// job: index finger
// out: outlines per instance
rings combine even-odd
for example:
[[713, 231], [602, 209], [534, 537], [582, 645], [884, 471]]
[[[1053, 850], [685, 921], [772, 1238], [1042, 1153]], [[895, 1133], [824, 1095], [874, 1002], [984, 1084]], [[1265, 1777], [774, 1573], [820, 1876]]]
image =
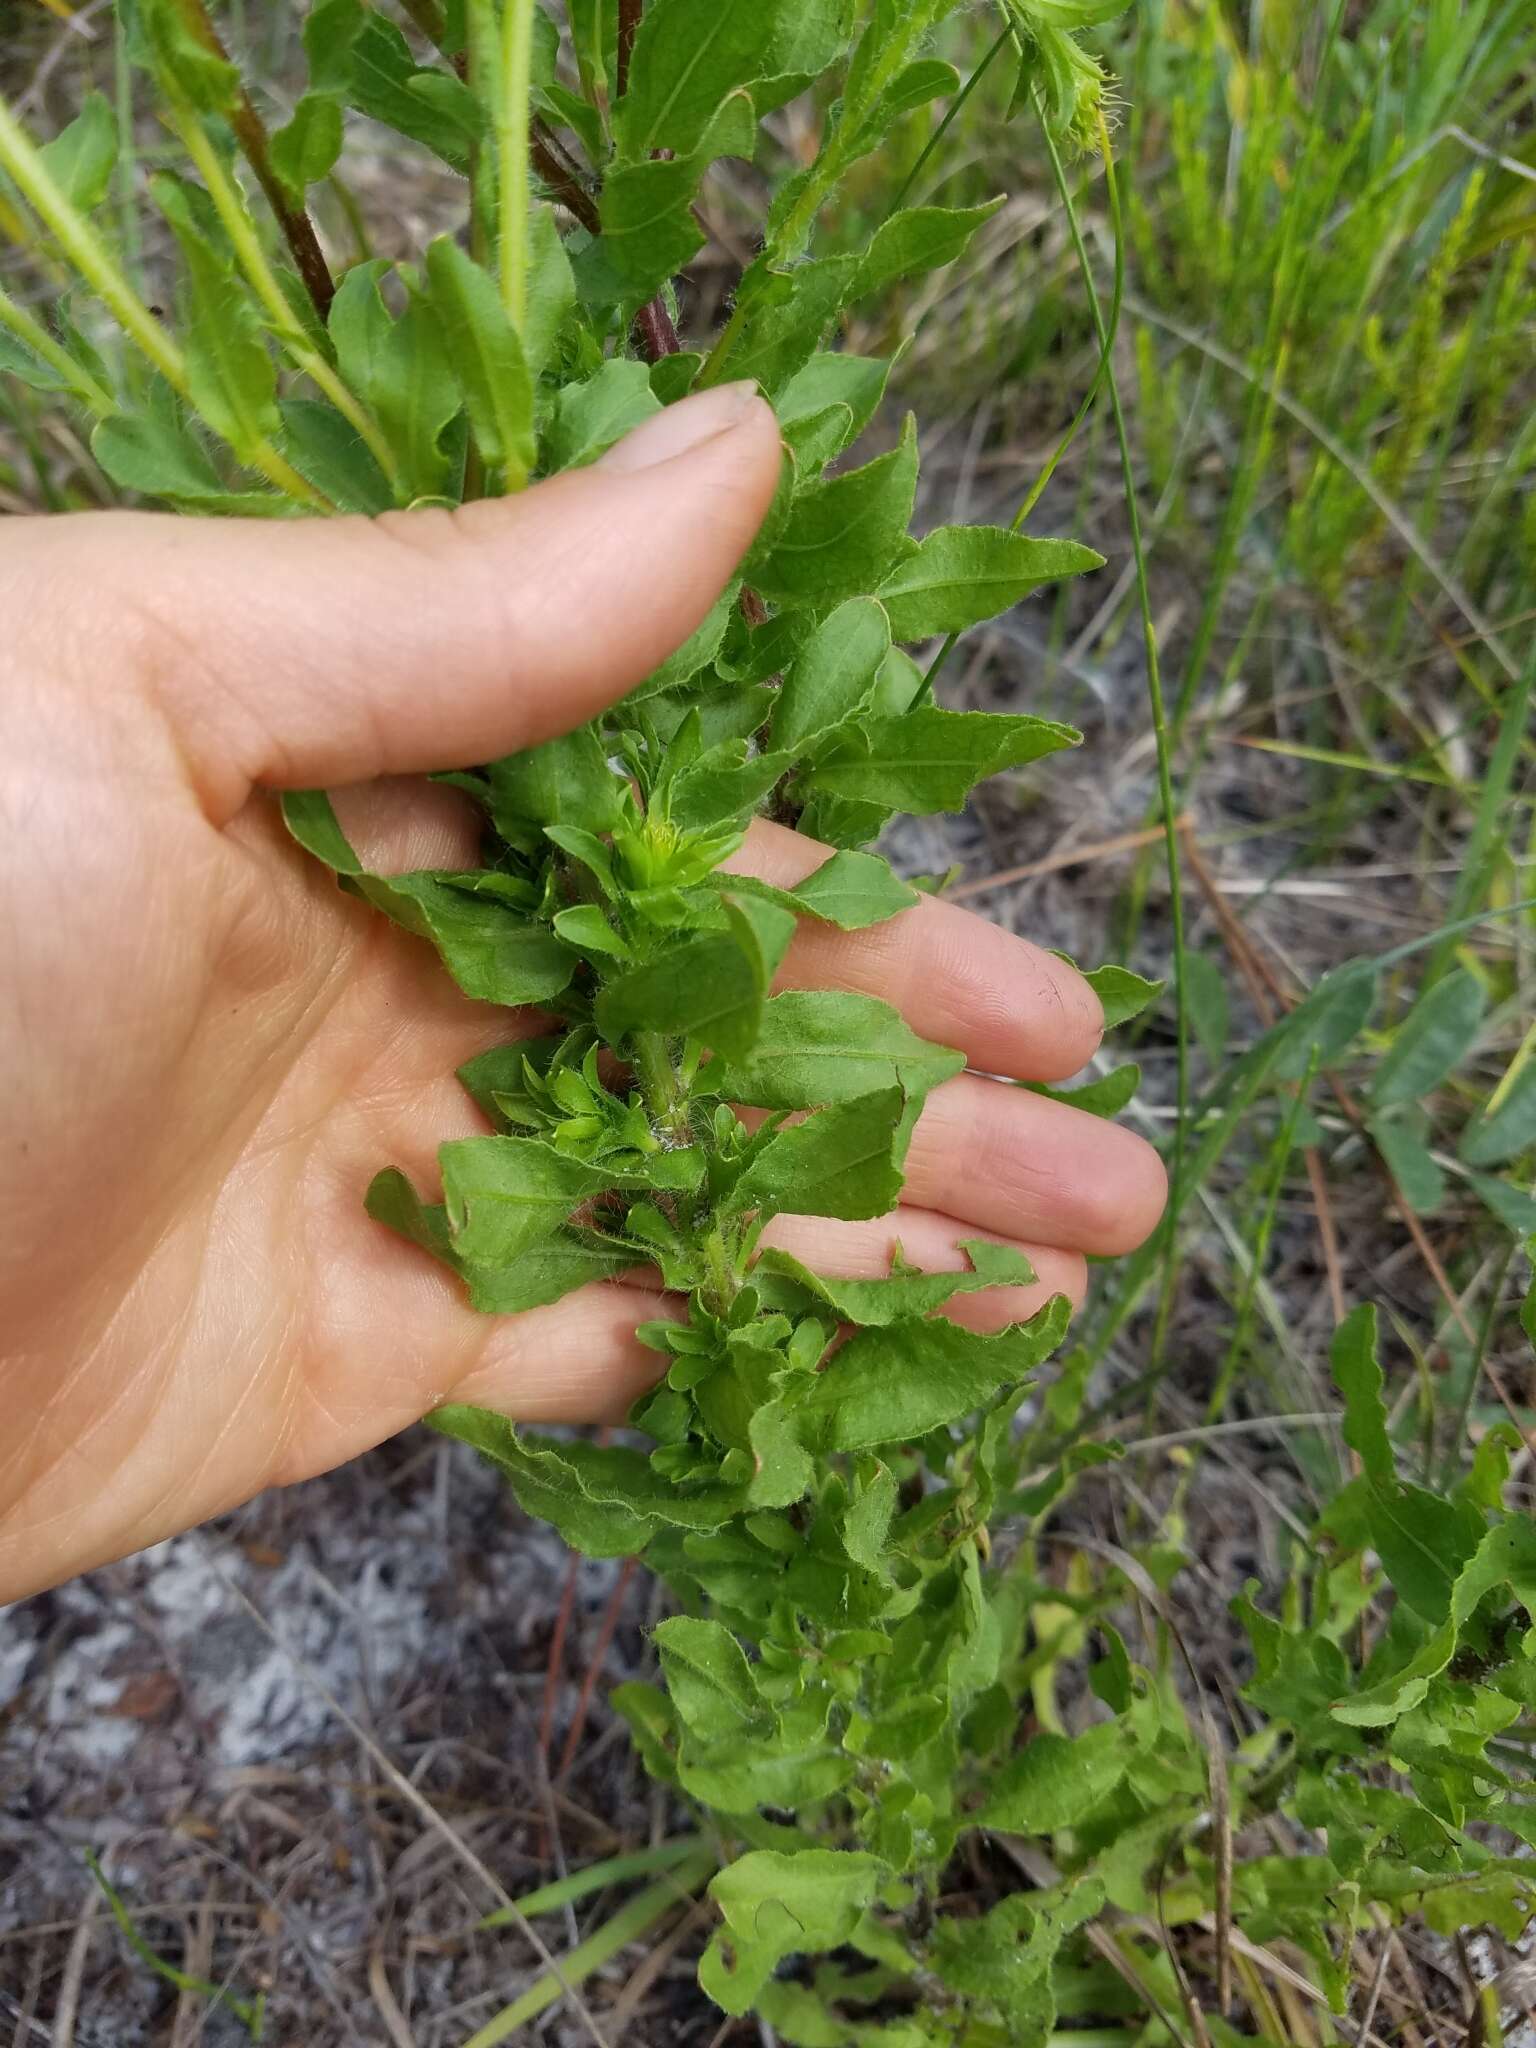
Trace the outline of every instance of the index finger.
[[[1065, 1079], [1085, 1065], [1103, 1038], [1103, 1012], [1095, 992], [1075, 968], [1035, 945], [956, 905], [926, 896], [918, 905], [879, 925], [848, 933], [828, 925], [802, 924], [790, 948], [780, 979], [784, 986], [849, 990], [881, 998], [899, 1010], [913, 1030], [926, 1039], [961, 1050], [975, 1068], [1012, 1078], [1049, 1081]], [[740, 851], [724, 865], [781, 887], [794, 887], [830, 857], [831, 848], [783, 827], [758, 820]]]

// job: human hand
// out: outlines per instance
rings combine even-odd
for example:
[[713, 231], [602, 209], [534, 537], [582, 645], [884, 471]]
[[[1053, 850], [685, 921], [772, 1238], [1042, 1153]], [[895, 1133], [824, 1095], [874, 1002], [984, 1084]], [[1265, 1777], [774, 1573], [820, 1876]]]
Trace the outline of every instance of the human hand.
[[[476, 828], [456, 792], [414, 778], [500, 755], [578, 725], [643, 677], [700, 622], [755, 533], [775, 489], [780, 449], [772, 413], [743, 390], [727, 388], [669, 408], [592, 468], [462, 511], [270, 525], [117, 514], [7, 522], [0, 534], [0, 793], [7, 849], [0, 892], [8, 948], [0, 1020], [9, 1067], [0, 1115], [0, 1600], [12, 1599], [358, 1454], [450, 1398], [529, 1420], [617, 1420], [658, 1369], [633, 1332], [656, 1308], [642, 1281], [600, 1285], [514, 1319], [477, 1316], [442, 1269], [365, 1217], [361, 1193], [382, 1162], [429, 1178], [438, 1142], [483, 1128], [451, 1070], [507, 1033], [508, 1018], [458, 994], [429, 950], [345, 895], [286, 838], [270, 791], [332, 784], [347, 833], [375, 870], [473, 864]], [[966, 1073], [931, 1097], [910, 1151], [906, 1208], [877, 1225], [779, 1218], [770, 1236], [824, 1271], [885, 1271], [893, 1244], [936, 1270], [961, 1266], [958, 1238], [990, 1234], [1026, 1250], [1040, 1284], [962, 1298], [954, 1313], [992, 1328], [1085, 1285], [1084, 1252], [1122, 1252], [1149, 1232], [1164, 1201], [1161, 1164], [1136, 1136], [1024, 1092]], [[868, 932], [803, 931], [785, 979], [883, 995], [926, 1037], [963, 1048], [982, 1073], [1053, 1080], [1080, 1068], [1100, 1038], [1097, 999], [1070, 967], [957, 908], [933, 901]], [[793, 882], [825, 857], [811, 842], [764, 824], [740, 859], [769, 879]]]

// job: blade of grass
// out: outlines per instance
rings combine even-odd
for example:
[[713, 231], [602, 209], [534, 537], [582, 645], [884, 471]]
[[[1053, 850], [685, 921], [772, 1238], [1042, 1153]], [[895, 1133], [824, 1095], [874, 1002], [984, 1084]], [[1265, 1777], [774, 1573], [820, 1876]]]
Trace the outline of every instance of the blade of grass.
[[718, 1860], [711, 1851], [701, 1850], [640, 1893], [593, 1934], [562, 1956], [559, 1978], [548, 1972], [476, 2031], [463, 2048], [495, 2048], [554, 2004], [571, 1988], [577, 1987], [665, 1917], [681, 1900], [692, 1897], [702, 1883], [718, 1869]]

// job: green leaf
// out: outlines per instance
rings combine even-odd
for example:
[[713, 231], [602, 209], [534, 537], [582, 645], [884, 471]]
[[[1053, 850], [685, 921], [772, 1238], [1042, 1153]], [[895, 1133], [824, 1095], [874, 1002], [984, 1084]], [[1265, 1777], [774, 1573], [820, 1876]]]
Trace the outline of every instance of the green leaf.
[[599, 205], [603, 233], [592, 251], [632, 301], [650, 297], [694, 257], [704, 240], [693, 214], [693, 201], [704, 172], [719, 156], [750, 156], [756, 144], [756, 116], [749, 96], [737, 91], [722, 103], [698, 148], [680, 156], [620, 164], [605, 177]]
[[876, 592], [889, 614], [892, 636], [902, 642], [961, 631], [1005, 611], [1041, 585], [1102, 566], [1103, 557], [1076, 542], [1034, 538], [1002, 528], [953, 526], [934, 529], [889, 575]]
[[1410, 1208], [1418, 1215], [1430, 1214], [1441, 1205], [1445, 1195], [1445, 1176], [1422, 1139], [1406, 1123], [1378, 1117], [1369, 1120], [1368, 1127], [1372, 1138]]
[[472, 1446], [497, 1465], [505, 1476], [524, 1512], [553, 1526], [565, 1540], [589, 1555], [600, 1558], [639, 1554], [661, 1526], [658, 1516], [645, 1512], [647, 1462], [637, 1451], [584, 1444], [552, 1444], [536, 1438], [523, 1438], [507, 1419], [471, 1407], [449, 1404], [432, 1411], [424, 1419], [431, 1428]]
[[1507, 1583], [1528, 1614], [1536, 1613], [1536, 1523], [1518, 1514], [1489, 1529], [1456, 1573], [1444, 1620], [1400, 1670], [1378, 1684], [1332, 1706], [1333, 1717], [1344, 1724], [1366, 1727], [1388, 1725], [1416, 1706], [1454, 1655], [1464, 1627], [1486, 1595]]
[[1015, 1249], [983, 1240], [962, 1240], [958, 1247], [971, 1261], [972, 1270], [932, 1273], [904, 1269], [873, 1281], [817, 1275], [788, 1253], [773, 1248], [763, 1252], [758, 1262], [756, 1283], [770, 1306], [778, 1301], [771, 1281], [764, 1285], [763, 1275], [792, 1282], [791, 1297], [798, 1292], [825, 1306], [837, 1320], [863, 1327], [884, 1327], [894, 1322], [927, 1315], [955, 1298], [998, 1286], [1028, 1286], [1037, 1278], [1027, 1258]]
[[205, 113], [227, 113], [238, 99], [239, 81], [235, 67], [209, 47], [193, 28], [179, 0], [135, 0], [129, 19], [128, 49], [136, 61], [150, 65], [168, 91]]
[[751, 754], [746, 740], [734, 739], [707, 749], [671, 783], [666, 801], [674, 824], [686, 832], [699, 832], [724, 824], [744, 824], [791, 767], [791, 756], [781, 752]]
[[264, 500], [230, 489], [218, 475], [206, 451], [189, 427], [162, 414], [113, 415], [98, 423], [91, 436], [92, 451], [107, 477], [124, 489], [194, 507], [202, 511], [257, 510], [265, 504], [278, 511], [287, 511], [286, 502], [275, 498]]
[[441, 236], [427, 247], [427, 269], [450, 363], [462, 393], [475, 441], [487, 465], [506, 471], [513, 488], [522, 486], [535, 462], [533, 385], [518, 334], [506, 315], [496, 283], [451, 237]]
[[509, 1267], [542, 1240], [553, 1236], [580, 1204], [612, 1185], [605, 1173], [534, 1139], [494, 1135], [451, 1141], [440, 1148], [447, 1220], [454, 1250], [461, 1259], [485, 1265]]
[[799, 1408], [808, 1441], [827, 1451], [860, 1449], [911, 1441], [968, 1415], [1007, 1388], [1015, 1386], [1060, 1343], [1070, 1317], [1070, 1304], [1059, 1295], [1029, 1320], [993, 1336], [981, 1336], [944, 1319], [908, 1321], [856, 1333], [835, 1355]]
[[[946, 265], [962, 254], [979, 227], [1004, 205], [1003, 195], [974, 207], [951, 209], [934, 206], [913, 207], [891, 215], [877, 229], [862, 258], [850, 296], [864, 297], [884, 292], [900, 280]], [[948, 65], [931, 72], [925, 65], [920, 72], [919, 96], [907, 102], [915, 106], [950, 88], [942, 73], [955, 77]], [[898, 637], [911, 637], [898, 631]]]
[[1391, 1045], [1375, 1069], [1370, 1088], [1371, 1099], [1378, 1108], [1422, 1100], [1435, 1090], [1472, 1050], [1486, 1007], [1486, 996], [1478, 978], [1462, 967], [1447, 975], [1421, 996], [1393, 1037]]
[[458, 1265], [445, 1210], [441, 1205], [423, 1204], [409, 1179], [397, 1168], [381, 1170], [370, 1184], [365, 1197], [365, 1213], [458, 1271]]
[[849, 424], [843, 446], [850, 445], [869, 424], [882, 402], [892, 366], [892, 359], [867, 358], [840, 352], [817, 353], [789, 379], [775, 401], [775, 410], [786, 429], [836, 407], [846, 408]]
[[1363, 1469], [1370, 1480], [1391, 1484], [1396, 1479], [1396, 1465], [1388, 1430], [1383, 1392], [1385, 1380], [1377, 1359], [1377, 1314], [1374, 1304], [1364, 1303], [1353, 1310], [1337, 1328], [1330, 1353], [1333, 1377], [1347, 1405], [1343, 1432], [1345, 1443], [1360, 1456]]
[[840, 850], [788, 893], [799, 910], [847, 931], [858, 930], [883, 922], [920, 903], [920, 893], [895, 875], [888, 862], [878, 856], [858, 851]]
[[1190, 951], [1185, 959], [1185, 993], [1189, 1019], [1195, 1038], [1212, 1067], [1219, 1065], [1228, 1039], [1230, 1023], [1230, 1010], [1226, 983], [1219, 963], [1210, 953]]
[[760, 1729], [772, 1719], [745, 1656], [735, 1637], [717, 1621], [680, 1616], [661, 1622], [653, 1632], [669, 1694], [680, 1717], [694, 1736], [707, 1742], [738, 1737], [749, 1730]]
[[1073, 1739], [1048, 1732], [1038, 1734], [996, 1774], [976, 1819], [980, 1825], [1038, 1837], [1081, 1824], [1110, 1795], [1126, 1774], [1134, 1750], [1127, 1727], [1113, 1720], [1093, 1727]]
[[1022, 766], [1080, 740], [1075, 729], [1033, 717], [954, 712], [926, 705], [895, 718], [869, 718], [819, 755], [804, 777], [809, 789], [922, 814], [961, 809], [972, 786], [1003, 770]]
[[563, 386], [558, 397], [546, 440], [546, 464], [553, 472], [583, 466], [595, 460], [635, 427], [661, 410], [644, 363], [614, 357], [585, 382]]
[[1484, 1528], [1483, 1517], [1467, 1503], [1450, 1501], [1421, 1487], [1378, 1480], [1365, 1499], [1365, 1518], [1371, 1541], [1395, 1590], [1414, 1611], [1433, 1626], [1441, 1623], [1451, 1605], [1459, 1572], [1476, 1549]]
[[721, 6], [718, 0], [650, 0], [634, 44], [627, 91], [614, 110], [614, 134], [621, 158], [637, 164], [663, 148], [685, 157], [703, 142], [725, 97], [764, 74], [779, 16], [786, 11], [782, 0], [763, 0], [753, 6]]
[[377, 259], [354, 267], [338, 286], [328, 325], [343, 379], [375, 414], [399, 457], [411, 496], [442, 496], [454, 482], [454, 464], [444, 444], [445, 430], [460, 410], [460, 394], [441, 324], [431, 305], [412, 297], [398, 320], [392, 318], [378, 288], [389, 265]]
[[1471, 1166], [1496, 1166], [1516, 1157], [1536, 1143], [1536, 1057], [1531, 1056], [1529, 1041], [1494, 1091], [1489, 1103], [1468, 1123], [1460, 1148], [1461, 1157]]
[[1302, 1003], [1274, 1029], [1280, 1045], [1270, 1072], [1275, 1079], [1301, 1080], [1315, 1058], [1320, 1071], [1347, 1048], [1369, 1021], [1378, 996], [1378, 973], [1373, 963], [1351, 962], [1325, 975]]
[[927, 1043], [912, 1032], [895, 1010], [875, 998], [848, 993], [790, 992], [774, 996], [765, 1005], [756, 1042], [708, 1074], [713, 1089], [725, 1098], [770, 1109], [792, 1110], [843, 1102], [898, 1086], [913, 1100], [965, 1068], [964, 1054]]
[[1504, 1179], [1479, 1173], [1468, 1173], [1469, 1183], [1485, 1206], [1502, 1224], [1517, 1236], [1528, 1236], [1536, 1227], [1536, 1196]]
[[569, 826], [598, 833], [610, 832], [618, 820], [625, 785], [609, 766], [606, 750], [594, 729], [590, 726], [492, 762], [485, 772], [489, 790], [487, 804], [498, 831], [512, 843], [518, 843], [531, 827]]
[[899, 1199], [905, 1093], [898, 1087], [824, 1109], [803, 1122], [780, 1130], [756, 1155], [733, 1193], [736, 1205], [769, 1215], [785, 1211], [850, 1219], [869, 1219], [889, 1213]]
[[303, 206], [309, 186], [326, 179], [335, 168], [343, 146], [344, 125], [342, 110], [336, 99], [328, 94], [309, 92], [300, 97], [291, 119], [271, 136], [270, 151], [271, 165], [289, 201], [296, 206]]
[[280, 403], [283, 432], [283, 450], [295, 468], [341, 510], [373, 516], [393, 508], [394, 493], [378, 463], [351, 423], [327, 403], [308, 399], [289, 399]]
[[576, 288], [573, 273], [552, 205], [540, 204], [531, 209], [528, 235], [528, 304], [521, 341], [528, 371], [535, 380], [551, 367], [559, 340], [576, 307]]
[[617, 1046], [637, 1031], [690, 1037], [730, 1059], [746, 1055], [756, 1038], [770, 984], [794, 930], [794, 917], [765, 902], [747, 908], [726, 902], [731, 931], [696, 936], [608, 984], [596, 1005], [598, 1026], [610, 1044]]
[[915, 424], [908, 415], [898, 447], [860, 468], [807, 486], [796, 493], [786, 521], [761, 563], [755, 558], [749, 574], [763, 597], [785, 605], [827, 604], [877, 585], [903, 550], [914, 503], [918, 458]]
[[203, 197], [170, 172], [159, 172], [151, 180], [151, 190], [176, 235], [186, 268], [188, 293], [186, 351], [190, 401], [212, 430], [228, 443], [242, 461], [251, 462], [262, 444], [274, 440], [281, 431], [275, 368], [249, 295], [236, 286], [221, 250], [207, 238]]
[[891, 628], [883, 606], [870, 597], [849, 598], [816, 627], [787, 668], [774, 706], [771, 731], [775, 748], [800, 752], [820, 736], [846, 724], [868, 703], [891, 645]]
[[1084, 977], [1099, 998], [1104, 1014], [1104, 1028], [1106, 1032], [1138, 1016], [1158, 998], [1166, 984], [1161, 980], [1149, 980], [1118, 964], [1108, 964], [1086, 972]]
[[843, 1945], [853, 1934], [889, 1874], [886, 1864], [866, 1853], [811, 1849], [788, 1855], [774, 1850], [753, 1850], [717, 1875], [709, 1891], [725, 1923], [714, 1935], [699, 1967], [699, 1984], [723, 2010], [737, 2015], [748, 2012], [780, 1963], [791, 1955], [824, 1953]]
[[118, 153], [119, 133], [116, 115], [108, 99], [93, 89], [83, 94], [78, 115], [38, 152], [50, 176], [77, 210], [88, 214], [101, 204], [110, 190]]
[[1065, 1089], [1042, 1083], [1019, 1083], [1029, 1091], [1100, 1117], [1117, 1116], [1135, 1095], [1141, 1079], [1141, 1067], [1133, 1062], [1106, 1073], [1079, 1087]]
[[346, 88], [352, 105], [361, 113], [424, 145], [461, 173], [468, 169], [470, 145], [461, 111], [445, 111], [438, 100], [411, 88], [422, 77], [436, 77], [457, 85], [443, 72], [422, 72], [401, 30], [371, 8], [365, 10], [345, 60]]

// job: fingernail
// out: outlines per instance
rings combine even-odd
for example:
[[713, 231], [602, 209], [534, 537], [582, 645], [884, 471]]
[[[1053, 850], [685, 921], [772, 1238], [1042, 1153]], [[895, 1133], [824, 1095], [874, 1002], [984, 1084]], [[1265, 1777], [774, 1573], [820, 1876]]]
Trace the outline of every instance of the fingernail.
[[736, 426], [760, 402], [756, 384], [748, 379], [696, 393], [656, 413], [607, 451], [595, 466], [622, 472], [641, 471], [670, 460]]

